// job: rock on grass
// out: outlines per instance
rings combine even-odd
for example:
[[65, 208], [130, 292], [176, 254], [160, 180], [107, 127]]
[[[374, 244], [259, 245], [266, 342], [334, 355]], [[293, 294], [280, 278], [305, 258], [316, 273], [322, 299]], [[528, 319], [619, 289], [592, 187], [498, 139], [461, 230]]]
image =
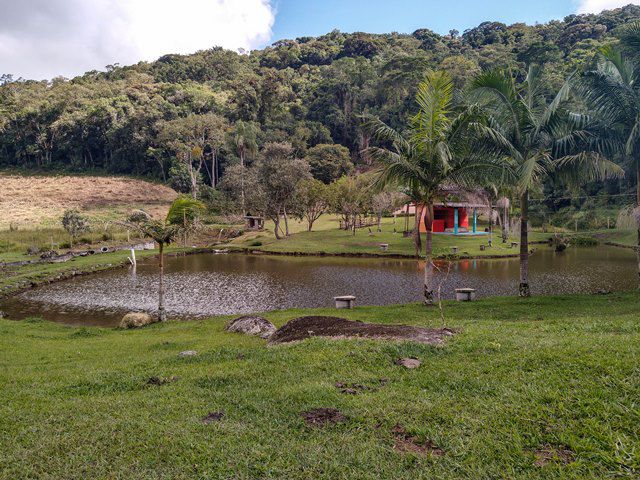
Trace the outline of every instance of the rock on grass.
[[140, 312], [132, 312], [125, 314], [121, 321], [119, 327], [123, 329], [138, 328], [146, 326], [157, 322], [159, 320], [146, 313]]
[[232, 332], [236, 332], [259, 337], [266, 339], [270, 338], [276, 330], [275, 326], [263, 317], [255, 316], [243, 316], [233, 320], [227, 325], [226, 330]]

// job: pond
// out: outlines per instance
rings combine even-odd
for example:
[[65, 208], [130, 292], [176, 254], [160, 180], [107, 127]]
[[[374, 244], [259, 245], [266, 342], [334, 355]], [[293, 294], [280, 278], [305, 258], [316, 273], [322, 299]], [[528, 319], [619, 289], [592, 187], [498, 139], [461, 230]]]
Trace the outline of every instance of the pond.
[[[356, 295], [358, 305], [384, 305], [420, 301], [424, 263], [413, 260], [328, 257], [296, 257], [234, 254], [222, 255], [200, 254], [168, 258], [166, 263], [167, 307], [169, 317], [178, 318], [206, 317], [221, 314], [236, 314], [289, 308], [332, 307], [334, 295]], [[117, 325], [124, 312], [135, 310], [154, 310], [157, 305], [157, 266], [153, 259], [138, 264], [137, 271], [130, 269], [118, 269], [43, 286], [20, 294], [3, 302], [0, 308], [14, 319], [36, 316], [65, 324], [110, 326]], [[636, 288], [637, 279], [635, 255], [632, 250], [612, 247], [572, 248], [558, 254], [546, 246], [538, 246], [530, 261], [530, 280], [533, 294], [583, 293], [604, 290], [628, 290]], [[453, 298], [455, 287], [475, 287], [479, 296], [512, 295], [517, 292], [519, 265], [518, 258], [509, 259], [467, 260], [440, 263], [436, 283], [441, 283], [442, 298]]]

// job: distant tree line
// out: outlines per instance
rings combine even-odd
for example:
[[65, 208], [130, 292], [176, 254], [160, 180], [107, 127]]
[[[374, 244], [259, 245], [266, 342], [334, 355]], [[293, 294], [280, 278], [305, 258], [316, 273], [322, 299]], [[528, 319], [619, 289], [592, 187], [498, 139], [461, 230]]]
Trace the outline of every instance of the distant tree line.
[[[73, 79], [58, 78], [44, 82], [15, 79], [8, 72], [0, 77], [0, 167], [78, 172], [91, 171], [148, 176], [165, 180], [181, 191], [195, 194], [200, 185], [215, 187], [228, 169], [235, 165], [250, 167], [265, 144], [290, 143], [293, 157], [307, 160], [312, 175], [326, 184], [353, 169], [368, 170], [373, 162], [368, 149], [372, 142], [371, 132], [362, 126], [362, 115], [374, 115], [396, 129], [407, 123], [418, 83], [429, 69], [448, 72], [456, 88], [463, 88], [474, 74], [487, 69], [509, 66], [517, 80], [525, 79], [529, 64], [543, 65], [545, 95], [550, 98], [571, 72], [588, 68], [597, 50], [617, 41], [612, 33], [621, 25], [640, 18], [640, 6], [629, 6], [595, 15], [571, 15], [562, 20], [534, 26], [486, 22], [461, 34], [455, 30], [444, 36], [423, 28], [410, 34], [346, 34], [336, 31], [320, 36], [278, 41], [268, 48], [245, 55], [216, 48], [189, 55], [167, 55], [154, 62], [143, 62], [130, 66], [111, 66], [104, 72], [92, 71]], [[606, 184], [611, 193], [630, 190], [635, 183], [635, 175], [627, 175], [625, 181]]]

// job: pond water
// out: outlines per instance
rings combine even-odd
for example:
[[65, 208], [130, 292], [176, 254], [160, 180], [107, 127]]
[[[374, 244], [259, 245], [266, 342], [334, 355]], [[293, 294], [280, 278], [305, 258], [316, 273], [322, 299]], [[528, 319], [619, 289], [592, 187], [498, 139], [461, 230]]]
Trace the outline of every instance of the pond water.
[[[233, 254], [225, 255], [201, 254], [167, 258], [166, 269], [168, 316], [175, 318], [205, 317], [220, 314], [236, 314], [299, 307], [331, 307], [334, 296], [351, 294], [357, 296], [357, 305], [383, 305], [420, 301], [424, 263], [413, 260], [328, 257], [295, 257]], [[19, 319], [33, 315], [68, 324], [112, 326], [117, 324], [124, 313], [133, 310], [153, 311], [157, 304], [157, 266], [153, 259], [138, 264], [137, 271], [122, 269], [76, 278], [27, 291], [3, 302], [0, 307], [10, 318]], [[550, 294], [635, 289], [637, 284], [635, 253], [631, 250], [612, 247], [572, 248], [558, 254], [546, 246], [537, 246], [536, 252], [530, 258], [530, 280], [533, 294]], [[476, 287], [478, 296], [511, 295], [517, 292], [519, 265], [517, 258], [510, 259], [468, 260], [438, 264], [441, 271], [436, 282], [442, 282], [442, 298], [453, 298], [455, 287]]]

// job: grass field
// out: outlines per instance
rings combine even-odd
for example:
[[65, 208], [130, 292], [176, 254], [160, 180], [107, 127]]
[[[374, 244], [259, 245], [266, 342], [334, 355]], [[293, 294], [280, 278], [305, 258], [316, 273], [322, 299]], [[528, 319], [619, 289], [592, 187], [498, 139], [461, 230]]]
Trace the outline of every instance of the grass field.
[[[368, 228], [358, 228], [355, 235], [350, 231], [338, 230], [338, 216], [324, 215], [318, 221], [311, 232], [306, 231], [306, 223], [291, 221], [291, 236], [277, 241], [273, 233], [273, 225], [268, 222], [264, 232], [250, 233], [234, 241], [233, 245], [245, 247], [254, 247], [266, 252], [279, 252], [371, 254], [382, 254], [379, 244], [384, 243], [389, 244], [387, 254], [414, 255], [413, 237], [403, 237], [404, 219], [385, 218], [382, 223], [382, 232], [377, 232], [377, 227], [371, 227], [371, 234]], [[451, 246], [458, 246], [458, 255], [475, 257], [517, 255], [519, 251], [518, 248], [510, 248], [510, 243], [503, 245], [499, 232], [493, 235], [493, 247], [480, 251], [480, 245], [486, 245], [490, 235], [460, 236], [437, 234], [433, 236], [433, 247], [434, 255], [442, 257], [452, 254]], [[547, 240], [552, 234], [537, 232], [530, 232], [530, 241]], [[477, 231], [484, 231], [485, 225], [480, 225]], [[518, 241], [518, 237], [514, 236], [509, 241]]]
[[636, 246], [638, 242], [637, 230], [599, 230], [593, 232], [593, 236], [604, 242], [609, 242], [618, 243], [622, 245], [632, 246]]
[[164, 216], [178, 193], [166, 186], [141, 180], [123, 177], [104, 176], [26, 176], [0, 173], [0, 211], [4, 212], [0, 220], [0, 230], [9, 229], [10, 225], [22, 229], [47, 228], [59, 228], [60, 219], [64, 211], [71, 208], [79, 209], [86, 215], [91, 217], [95, 223], [106, 222], [115, 218], [123, 219], [132, 208], [142, 208], [153, 215]]
[[[134, 331], [66, 327], [41, 321], [0, 322], [0, 478], [91, 479], [277, 478], [282, 479], [478, 479], [501, 478], [535, 479], [638, 478], [640, 474], [639, 408], [640, 297], [635, 292], [615, 295], [484, 299], [470, 304], [446, 303], [446, 324], [462, 330], [443, 347], [389, 342], [314, 339], [295, 344], [269, 347], [261, 339], [223, 332], [225, 319], [168, 323]], [[352, 319], [440, 327], [439, 311], [416, 305], [359, 308], [339, 312]], [[317, 407], [338, 408], [347, 420], [320, 428], [306, 426], [300, 413]], [[403, 452], [396, 432], [403, 431], [420, 444], [434, 443], [443, 455]], [[414, 371], [393, 364], [397, 357], [418, 357], [424, 364]], [[279, 325], [307, 311], [281, 311], [265, 315]], [[335, 382], [355, 383], [370, 387], [356, 395], [344, 395]], [[564, 451], [544, 466], [536, 466], [536, 451]], [[150, 377], [178, 378], [162, 387], [147, 384]], [[204, 425], [203, 418], [213, 411], [224, 414], [220, 420]], [[179, 351], [197, 349], [198, 357], [178, 358]], [[316, 310], [312, 313], [335, 314], [336, 310]]]

